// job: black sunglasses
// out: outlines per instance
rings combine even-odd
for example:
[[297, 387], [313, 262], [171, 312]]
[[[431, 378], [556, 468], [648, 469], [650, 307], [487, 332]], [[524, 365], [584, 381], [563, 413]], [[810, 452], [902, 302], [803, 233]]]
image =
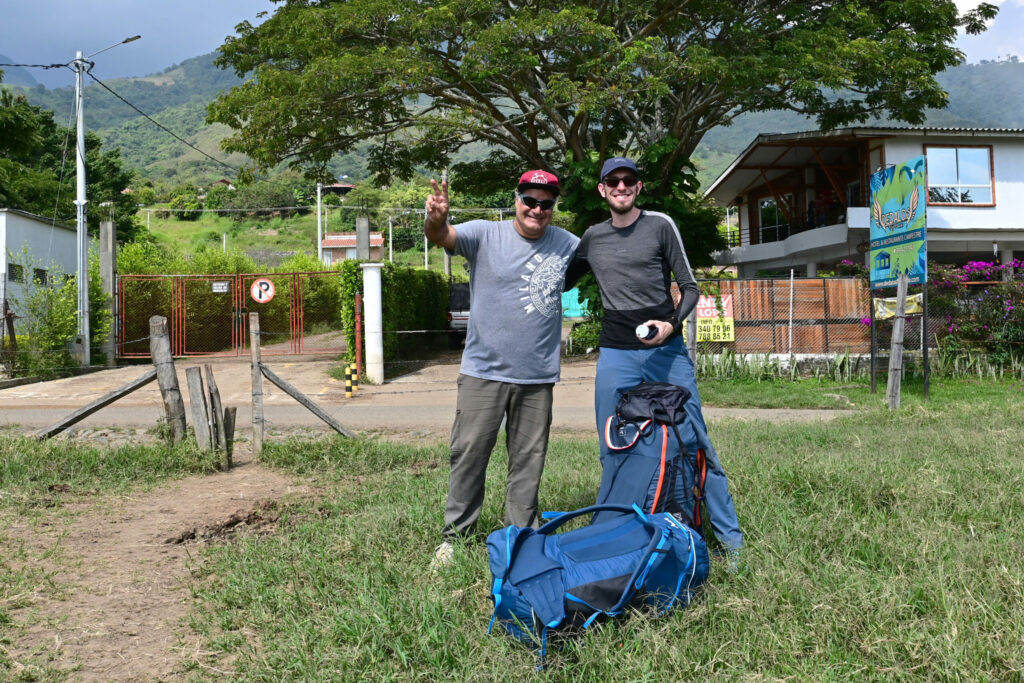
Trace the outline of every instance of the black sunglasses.
[[637, 177], [630, 175], [626, 176], [619, 176], [615, 177], [609, 176], [605, 177], [603, 182], [608, 187], [613, 189], [618, 187], [620, 183], [624, 184], [628, 189], [636, 186], [639, 181]]
[[556, 199], [548, 199], [540, 200], [534, 197], [517, 192], [517, 196], [522, 203], [529, 209], [534, 209], [539, 208], [544, 211], [552, 210], [556, 202]]

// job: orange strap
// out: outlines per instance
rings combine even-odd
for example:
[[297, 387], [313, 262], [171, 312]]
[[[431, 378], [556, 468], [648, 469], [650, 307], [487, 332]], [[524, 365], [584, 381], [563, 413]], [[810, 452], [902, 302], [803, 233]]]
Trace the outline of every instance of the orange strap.
[[666, 466], [666, 456], [668, 441], [668, 433], [667, 426], [663, 424], [661, 426], [663, 434], [663, 442], [661, 452], [661, 457], [658, 481], [651, 509], [652, 514], [657, 511], [665, 476]]

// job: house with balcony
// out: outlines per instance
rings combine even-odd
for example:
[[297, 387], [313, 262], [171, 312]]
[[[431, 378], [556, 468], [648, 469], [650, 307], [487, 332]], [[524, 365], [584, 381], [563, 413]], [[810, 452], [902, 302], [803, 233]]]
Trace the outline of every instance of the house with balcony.
[[996, 129], [863, 126], [821, 131], [759, 135], [704, 193], [728, 212], [730, 246], [714, 256], [719, 266], [735, 266], [740, 278], [788, 274], [792, 269], [797, 276], [816, 277], [819, 269], [830, 270], [842, 260], [861, 261], [868, 267], [870, 175], [881, 168], [924, 155], [927, 161], [927, 239], [929, 260], [959, 265], [974, 260], [1009, 262], [1024, 255], [1024, 129]]

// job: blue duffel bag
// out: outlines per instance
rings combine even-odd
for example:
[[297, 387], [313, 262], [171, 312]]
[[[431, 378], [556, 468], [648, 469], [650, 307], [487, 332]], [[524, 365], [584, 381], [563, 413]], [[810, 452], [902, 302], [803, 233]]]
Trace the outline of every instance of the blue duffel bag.
[[[688, 605], [709, 574], [709, 558], [706, 545], [700, 535], [668, 513], [645, 514], [638, 506], [597, 505], [561, 514], [537, 529], [510, 526], [490, 534], [487, 541], [493, 580], [492, 593], [495, 606], [488, 633], [496, 623], [509, 634], [525, 642], [538, 644], [543, 659], [549, 633], [589, 627], [600, 617], [618, 617], [631, 607], [652, 606], [663, 613], [673, 608]], [[557, 535], [555, 531], [571, 519], [600, 512], [619, 513], [603, 521]]]

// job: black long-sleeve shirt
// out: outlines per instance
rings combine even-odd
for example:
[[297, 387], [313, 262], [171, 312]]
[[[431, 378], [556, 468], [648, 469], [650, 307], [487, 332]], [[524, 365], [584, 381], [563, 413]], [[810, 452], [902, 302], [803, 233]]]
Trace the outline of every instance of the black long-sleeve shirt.
[[[566, 289], [570, 288], [588, 270], [595, 274], [605, 311], [600, 338], [601, 347], [628, 349], [650, 348], [637, 339], [634, 328], [648, 320], [660, 320], [673, 323], [677, 330], [698, 302], [699, 291], [678, 230], [670, 217], [661, 213], [644, 211], [632, 225], [620, 228], [614, 227], [610, 220], [591, 226], [584, 234], [566, 276]], [[677, 306], [673, 304], [670, 287], [673, 275], [682, 296]]]

